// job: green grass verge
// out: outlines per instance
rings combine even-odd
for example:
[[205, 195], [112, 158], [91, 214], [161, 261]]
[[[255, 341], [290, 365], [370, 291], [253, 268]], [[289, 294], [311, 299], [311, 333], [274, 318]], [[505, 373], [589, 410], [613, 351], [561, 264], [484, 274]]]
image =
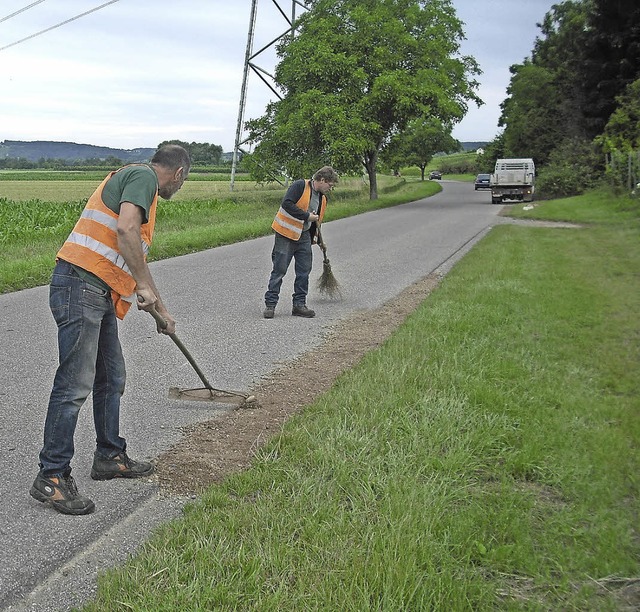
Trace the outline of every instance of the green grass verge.
[[640, 200], [627, 197], [614, 197], [608, 187], [602, 187], [591, 192], [586, 196], [579, 196], [547, 201], [535, 201], [531, 204], [519, 204], [512, 207], [509, 213], [512, 217], [527, 219], [538, 219], [542, 213], [545, 219], [556, 221], [565, 221], [579, 223], [611, 225], [620, 225], [628, 222], [634, 224], [640, 208]]
[[388, 341], [339, 379], [331, 390], [285, 426], [283, 433], [259, 451], [250, 470], [230, 477], [187, 507], [183, 518], [160, 528], [133, 559], [100, 579], [98, 595], [84, 610], [609, 610], [636, 609], [639, 601], [632, 579], [640, 577], [638, 519], [640, 348], [640, 247], [637, 203], [608, 198], [608, 213], [603, 220], [601, 193], [535, 207], [536, 216], [556, 215], [590, 224], [580, 229], [499, 226], [464, 258]]

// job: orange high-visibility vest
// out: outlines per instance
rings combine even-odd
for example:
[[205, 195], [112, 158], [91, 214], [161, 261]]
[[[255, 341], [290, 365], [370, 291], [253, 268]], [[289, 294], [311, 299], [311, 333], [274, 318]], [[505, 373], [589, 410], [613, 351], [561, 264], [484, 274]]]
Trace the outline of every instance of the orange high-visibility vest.
[[[304, 226], [304, 221], [291, 216], [281, 205], [272, 224], [272, 229], [278, 233], [292, 240], [299, 240]], [[311, 180], [307, 180], [303, 193], [300, 198], [296, 203], [297, 207], [306, 212], [309, 207], [311, 196]], [[319, 220], [318, 224], [321, 224], [325, 212], [327, 199], [325, 195], [320, 194], [320, 199], [318, 215], [319, 215]]]
[[[123, 319], [134, 300], [136, 283], [127, 264], [118, 249], [117, 231], [118, 215], [106, 206], [102, 199], [102, 192], [107, 182], [116, 172], [111, 172], [89, 199], [78, 221], [58, 253], [57, 257], [91, 272], [105, 282], [112, 290], [112, 296], [117, 317]], [[157, 190], [148, 214], [148, 221], [141, 225], [141, 244], [145, 261], [151, 244], [155, 223], [158, 194]]]

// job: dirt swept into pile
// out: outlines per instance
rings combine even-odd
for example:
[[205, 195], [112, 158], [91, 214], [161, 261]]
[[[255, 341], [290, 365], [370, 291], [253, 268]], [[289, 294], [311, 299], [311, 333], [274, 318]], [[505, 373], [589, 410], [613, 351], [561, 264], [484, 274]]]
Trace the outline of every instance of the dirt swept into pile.
[[[382, 344], [419, 305], [438, 284], [440, 277], [433, 274], [412, 285], [395, 298], [378, 309], [355, 314], [335, 327], [321, 346], [309, 352], [276, 371], [250, 392], [259, 398], [259, 407], [233, 410], [223, 413], [215, 419], [184, 428], [182, 440], [157, 459], [157, 477], [162, 493], [178, 495], [195, 495], [232, 473], [248, 468], [256, 451], [272, 437], [280, 433], [282, 427], [289, 417], [297, 413], [331, 387], [338, 376], [358, 363], [365, 354]], [[320, 372], [314, 366], [318, 363], [323, 364]]]

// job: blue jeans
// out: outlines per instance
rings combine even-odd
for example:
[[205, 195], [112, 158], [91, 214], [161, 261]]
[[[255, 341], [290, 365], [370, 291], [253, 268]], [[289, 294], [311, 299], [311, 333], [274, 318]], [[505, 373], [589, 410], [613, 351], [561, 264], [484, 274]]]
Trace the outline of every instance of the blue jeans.
[[292, 296], [294, 306], [301, 306], [306, 304], [306, 297], [308, 293], [309, 277], [312, 267], [312, 245], [309, 231], [304, 231], [298, 241], [294, 241], [275, 232], [275, 241], [272, 253], [273, 268], [270, 277], [267, 291], [264, 298], [266, 306], [277, 306], [281, 285], [292, 259], [295, 259], [295, 269], [294, 292]]
[[44, 445], [39, 455], [41, 474], [48, 477], [70, 473], [70, 463], [74, 453], [74, 434], [80, 409], [91, 392], [93, 392], [93, 413], [98, 453], [107, 458], [114, 457], [126, 448], [125, 440], [119, 436], [119, 421], [120, 401], [125, 385], [125, 364], [118, 336], [117, 321], [110, 292], [85, 282], [67, 262], [59, 260], [53, 272], [50, 287], [50, 307], [58, 328], [59, 363], [49, 401], [44, 431]]

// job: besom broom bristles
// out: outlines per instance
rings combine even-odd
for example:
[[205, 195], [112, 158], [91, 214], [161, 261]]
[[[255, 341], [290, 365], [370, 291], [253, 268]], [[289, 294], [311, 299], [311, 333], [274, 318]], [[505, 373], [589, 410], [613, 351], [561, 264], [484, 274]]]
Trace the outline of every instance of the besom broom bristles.
[[327, 255], [327, 251], [326, 244], [324, 243], [319, 227], [317, 233], [317, 242], [323, 253], [323, 271], [321, 276], [318, 281], [318, 289], [321, 294], [325, 294], [332, 298], [338, 298], [342, 297], [342, 294], [340, 286], [332, 271], [331, 265]]

